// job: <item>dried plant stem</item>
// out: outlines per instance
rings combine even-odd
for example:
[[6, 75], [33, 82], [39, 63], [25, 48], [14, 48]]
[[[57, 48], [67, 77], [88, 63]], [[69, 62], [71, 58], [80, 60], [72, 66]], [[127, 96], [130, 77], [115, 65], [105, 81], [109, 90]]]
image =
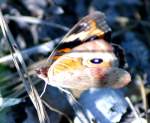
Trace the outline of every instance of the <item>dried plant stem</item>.
[[[42, 102], [36, 90], [32, 84], [30, 77], [28, 75], [27, 69], [20, 51], [19, 50], [19, 49], [16, 43], [15, 42], [13, 37], [6, 23], [2, 14], [1, 9], [0, 12], [0, 24], [4, 37], [8, 43], [10, 51], [12, 55], [14, 63], [17, 69], [18, 73], [22, 80], [30, 98], [34, 105], [37, 111], [38, 116], [40, 123], [49, 123], [49, 119], [47, 119], [47, 115], [42, 104]], [[14, 51], [17, 55], [17, 59], [14, 55], [13, 53]], [[23, 77], [26, 76], [27, 78]]]
[[125, 97], [126, 100], [129, 105], [129, 106], [133, 112], [133, 113], [135, 117], [135, 118], [139, 119], [139, 116], [134, 107], [132, 103], [128, 97]]
[[64, 31], [69, 31], [69, 28], [65, 26], [51, 22], [44, 20], [42, 20], [38, 18], [27, 16], [12, 16], [8, 15], [4, 17], [7, 17], [5, 18], [12, 20], [20, 22], [24, 22], [33, 24], [37, 24], [49, 26], [53, 27], [58, 28]]
[[[138, 114], [132, 103], [128, 97], [125, 97], [126, 100], [129, 105], [129, 106], [133, 112], [134, 115], [137, 120], [138, 118], [138, 122], [139, 121], [142, 123], [142, 119], [140, 115], [138, 115]], [[148, 123], [148, 122], [147, 121], [147, 123]]]
[[141, 89], [141, 94], [143, 102], [143, 105], [146, 112], [147, 110], [147, 104], [146, 93], [143, 81], [141, 79], [140, 91]]
[[[51, 41], [37, 46], [35, 46], [31, 48], [26, 49], [20, 52], [23, 54], [24, 58], [25, 59], [26, 59], [30, 56], [36, 53], [36, 54], [40, 53], [44, 54], [49, 52], [52, 51], [53, 47], [54, 47], [55, 43], [59, 43], [57, 42], [61, 39], [59, 38], [56, 39]], [[6, 56], [5, 56], [1, 58], [0, 59], [0, 63], [5, 64], [10, 64], [12, 61], [12, 55], [11, 54]], [[16, 53], [13, 54], [15, 58], [17, 55]]]
[[93, 122], [91, 118], [90, 120], [90, 116], [89, 118], [86, 112], [83, 108], [78, 102], [72, 94], [72, 93], [67, 90], [65, 90], [61, 88], [59, 88], [60, 91], [65, 94], [67, 99], [69, 103], [72, 107], [76, 115], [79, 119], [81, 123], [92, 123]]
[[[147, 107], [147, 102], [146, 93], [143, 80], [140, 75], [136, 75], [138, 76], [136, 77], [138, 82], [141, 95], [142, 99], [143, 105], [145, 112], [147, 112], [148, 106]], [[146, 118], [149, 118], [147, 116], [146, 114]]]

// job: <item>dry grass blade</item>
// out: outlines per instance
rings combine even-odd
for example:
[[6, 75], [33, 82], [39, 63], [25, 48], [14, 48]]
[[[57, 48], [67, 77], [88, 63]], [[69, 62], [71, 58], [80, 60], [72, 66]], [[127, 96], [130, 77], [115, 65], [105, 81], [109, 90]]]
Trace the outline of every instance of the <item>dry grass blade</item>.
[[[143, 105], [145, 112], [147, 112], [148, 108], [147, 100], [146, 95], [146, 91], [144, 85], [144, 81], [139, 74], [138, 76], [137, 74], [136, 78], [139, 85], [139, 89], [141, 94]], [[147, 118], [148, 118], [147, 114], [146, 117]]]
[[139, 86], [142, 99], [143, 103], [143, 108], [144, 106], [145, 112], [146, 112], [148, 108], [147, 103], [146, 93], [144, 85], [144, 81], [143, 83], [144, 79], [143, 81], [140, 75], [137, 75], [137, 79]]
[[[60, 38], [56, 38], [56, 39], [46, 43], [36, 46], [23, 50], [22, 53], [24, 57], [24, 59], [26, 59], [31, 55], [38, 54], [38, 53], [43, 54], [47, 53], [53, 50], [54, 45], [60, 40]], [[5, 64], [10, 64], [12, 61], [12, 55], [8, 55], [6, 56], [5, 56], [1, 58], [0, 59], [0, 63]], [[15, 52], [14, 54], [15, 58], [17, 55]], [[27, 55], [28, 57], [26, 57]]]
[[[48, 123], [49, 121], [46, 117], [47, 115], [45, 111], [41, 100], [36, 90], [32, 84], [31, 81], [30, 77], [28, 75], [25, 63], [24, 64], [23, 58], [20, 51], [19, 50], [9, 29], [6, 23], [2, 14], [1, 9], [0, 12], [0, 23], [3, 34], [6, 39], [7, 43], [8, 41], [9, 48], [13, 58], [13, 60], [17, 69], [18, 73], [21, 78], [23, 82], [27, 92], [28, 92], [29, 96], [35, 107], [36, 108], [40, 123]], [[15, 52], [17, 54], [17, 58], [15, 57], [14, 56], [13, 52]], [[20, 67], [19, 65], [20, 62]]]
[[64, 31], [69, 31], [69, 28], [62, 25], [51, 22], [45, 21], [47, 20], [42, 20], [34, 17], [26, 16], [12, 16], [9, 15], [5, 16], [6, 18], [12, 20], [20, 22], [24, 22], [33, 24], [37, 24], [49, 26], [53, 27], [58, 28]]

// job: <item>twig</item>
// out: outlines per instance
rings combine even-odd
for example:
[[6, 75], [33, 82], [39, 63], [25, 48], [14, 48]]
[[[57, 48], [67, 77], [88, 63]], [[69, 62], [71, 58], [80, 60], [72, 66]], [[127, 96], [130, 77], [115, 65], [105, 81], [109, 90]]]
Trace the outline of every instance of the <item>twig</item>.
[[5, 18], [8, 19], [20, 22], [24, 22], [32, 24], [37, 24], [49, 26], [53, 27], [58, 28], [64, 31], [69, 31], [69, 28], [65, 26], [51, 22], [44, 20], [39, 19], [34, 17], [26, 16], [15, 16], [5, 15]]
[[132, 103], [128, 97], [125, 97], [126, 101], [128, 102], [129, 106], [133, 112], [133, 113], [135, 117], [135, 118], [139, 119], [139, 116], [134, 107]]

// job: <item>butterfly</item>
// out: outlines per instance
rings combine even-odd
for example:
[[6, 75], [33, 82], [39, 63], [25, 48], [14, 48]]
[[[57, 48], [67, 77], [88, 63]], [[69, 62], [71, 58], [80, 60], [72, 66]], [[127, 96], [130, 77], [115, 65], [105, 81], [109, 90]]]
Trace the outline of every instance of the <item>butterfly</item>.
[[93, 12], [80, 20], [64, 37], [56, 47], [51, 54], [48, 59], [49, 67], [41, 69], [37, 72], [40, 76], [40, 78], [44, 79], [50, 85], [56, 87], [69, 89], [74, 90], [83, 91], [88, 89], [92, 87], [100, 88], [101, 87], [107, 87], [120, 88], [125, 86], [131, 81], [131, 77], [129, 73], [122, 68], [125, 64], [124, 52], [120, 46], [110, 43], [111, 39], [111, 29], [106, 22], [105, 15], [101, 12]]

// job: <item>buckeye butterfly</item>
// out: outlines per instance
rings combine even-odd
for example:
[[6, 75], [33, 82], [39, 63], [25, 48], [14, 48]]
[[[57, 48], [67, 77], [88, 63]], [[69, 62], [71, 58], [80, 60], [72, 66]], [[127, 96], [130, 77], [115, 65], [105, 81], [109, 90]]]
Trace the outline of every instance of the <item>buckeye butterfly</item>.
[[131, 76], [127, 71], [122, 68], [125, 63], [123, 51], [121, 48], [116, 45], [110, 43], [111, 37], [111, 28], [107, 25], [104, 14], [100, 12], [93, 12], [80, 20], [64, 37], [60, 42], [58, 46], [52, 52], [48, 59], [49, 67], [41, 69], [37, 72], [41, 78], [45, 80], [49, 85], [60, 88], [65, 88], [73, 90], [83, 91], [92, 87], [109, 87], [118, 88], [123, 87], [128, 84], [131, 80]]

